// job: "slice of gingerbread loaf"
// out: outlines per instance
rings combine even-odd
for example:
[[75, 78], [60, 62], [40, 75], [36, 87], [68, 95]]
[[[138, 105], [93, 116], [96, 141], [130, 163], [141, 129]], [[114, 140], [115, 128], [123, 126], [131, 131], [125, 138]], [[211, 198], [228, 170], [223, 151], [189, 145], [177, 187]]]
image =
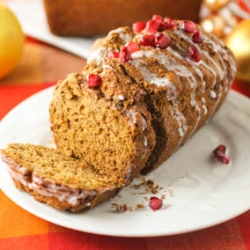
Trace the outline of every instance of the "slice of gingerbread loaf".
[[[2, 157], [5, 162], [10, 165], [12, 176], [17, 186], [29, 192], [39, 199], [57, 208], [75, 211], [94, 206], [116, 194], [121, 188], [127, 185], [137, 176], [141, 173], [146, 174], [157, 167], [177, 150], [181, 146], [201, 127], [212, 117], [224, 101], [234, 77], [236, 69], [233, 55], [217, 38], [203, 31], [199, 26], [188, 20], [180, 21], [154, 16], [150, 21], [134, 23], [133, 28], [127, 27], [122, 27], [112, 31], [105, 37], [96, 41], [89, 56], [87, 65], [82, 72], [68, 75], [66, 79], [59, 81], [55, 89], [49, 110], [50, 114], [51, 127], [57, 149], [42, 149], [52, 158], [60, 158], [62, 163], [55, 167], [54, 175], [49, 172], [50, 166], [36, 155], [41, 147], [28, 145], [21, 146], [14, 144], [2, 151]], [[89, 201], [79, 198], [76, 205], [69, 204], [62, 201], [59, 196], [47, 194], [48, 188], [45, 184], [40, 187], [45, 192], [38, 194], [32, 188], [32, 177], [22, 184], [21, 178], [15, 178], [15, 170], [19, 166], [33, 170], [35, 177], [39, 176], [56, 185], [63, 184], [63, 190], [72, 189], [85, 193]], [[72, 168], [77, 172], [76, 179], [72, 179], [72, 183], [62, 182], [53, 176], [57, 173], [72, 176], [72, 170], [63, 158], [72, 160]], [[34, 158], [43, 162], [38, 166], [32, 162]], [[92, 184], [85, 186], [80, 184], [90, 179]], [[40, 171], [41, 167], [46, 174], [42, 175]], [[28, 155], [32, 155], [32, 159], [28, 159]], [[35, 152], [27, 154], [27, 151]], [[17, 161], [22, 158], [22, 162]], [[77, 170], [79, 164], [79, 174]]]
[[16, 187], [33, 195], [36, 200], [47, 203], [49, 205], [61, 210], [67, 210], [75, 212], [94, 206], [107, 199], [116, 195], [120, 189], [117, 185], [114, 185], [116, 176], [112, 179], [107, 176], [101, 174], [92, 166], [84, 161], [83, 159], [80, 161], [70, 157], [60, 154], [57, 150], [46, 147], [27, 144], [14, 143], [9, 145], [9, 146], [6, 150], [2, 150], [2, 158], [7, 164], [8, 170], [15, 183]]
[[116, 176], [118, 181], [116, 185], [120, 186], [128, 184], [135, 176], [139, 175], [148, 160], [155, 145], [155, 134], [152, 125], [152, 120], [151, 115], [144, 100], [145, 92], [137, 85], [133, 83], [131, 78], [127, 76], [118, 62], [113, 60], [107, 62], [105, 67], [98, 67], [92, 68], [84, 73], [71, 74], [64, 80], [59, 83], [56, 87], [50, 107], [50, 115], [51, 127], [57, 148], [63, 154], [79, 159], [83, 159], [91, 164], [101, 173], [105, 175]]

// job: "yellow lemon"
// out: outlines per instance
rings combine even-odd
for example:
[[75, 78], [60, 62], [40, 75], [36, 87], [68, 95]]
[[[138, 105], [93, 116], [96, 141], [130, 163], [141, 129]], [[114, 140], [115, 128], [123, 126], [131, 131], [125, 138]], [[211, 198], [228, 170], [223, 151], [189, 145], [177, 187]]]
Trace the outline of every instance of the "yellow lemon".
[[16, 17], [10, 9], [6, 6], [0, 2], [0, 79], [1, 79], [12, 71], [20, 60], [23, 51], [24, 45], [24, 35], [20, 25]]

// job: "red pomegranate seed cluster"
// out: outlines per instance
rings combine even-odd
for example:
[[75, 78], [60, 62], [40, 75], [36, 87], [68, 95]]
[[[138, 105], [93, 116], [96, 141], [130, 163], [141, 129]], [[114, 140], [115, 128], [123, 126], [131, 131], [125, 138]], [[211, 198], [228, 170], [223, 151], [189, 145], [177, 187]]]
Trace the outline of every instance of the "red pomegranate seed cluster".
[[101, 82], [101, 77], [99, 75], [95, 74], [88, 74], [86, 77], [86, 82], [89, 88], [90, 87], [98, 87], [100, 86], [102, 81]]
[[113, 51], [108, 54], [108, 58], [119, 58], [119, 61], [122, 62], [128, 62], [131, 58], [132, 53], [133, 53], [139, 50], [139, 44], [135, 42], [128, 42], [121, 50], [120, 52], [116, 51]]
[[[132, 57], [132, 54], [140, 49], [140, 46], [148, 46], [161, 49], [166, 49], [170, 45], [171, 41], [170, 37], [166, 34], [162, 33], [162, 31], [167, 30], [173, 30], [177, 29], [177, 28], [190, 35], [192, 42], [198, 44], [203, 42], [203, 36], [201, 31], [196, 29], [198, 28], [195, 23], [189, 20], [183, 20], [178, 23], [174, 20], [167, 17], [163, 17], [159, 15], [154, 15], [151, 19], [146, 22], [142, 21], [134, 23], [132, 27], [134, 33], [138, 34], [143, 31], [144, 31], [143, 35], [140, 38], [139, 42], [130, 42], [125, 45], [120, 51], [114, 51], [109, 53], [108, 57], [112, 59], [113, 58], [119, 59], [122, 63], [130, 61]], [[198, 63], [201, 59], [201, 54], [198, 47], [192, 44], [187, 51], [187, 57], [191, 60]]]
[[[179, 23], [179, 28], [184, 32], [193, 36], [191, 38], [193, 42], [198, 44], [203, 42], [203, 38], [202, 33], [201, 31], [196, 29], [196, 24], [193, 22], [189, 20], [184, 20]], [[188, 58], [193, 61], [198, 62], [201, 60], [201, 54], [199, 50], [196, 46], [192, 45], [188, 48], [187, 54]]]
[[152, 210], [156, 211], [154, 210], [158, 210], [162, 208], [163, 204], [163, 203], [162, 199], [158, 199], [160, 198], [154, 196], [150, 197], [149, 204], [149, 206]]
[[227, 150], [226, 146], [221, 144], [222, 145], [220, 145], [215, 149], [213, 150], [213, 154], [215, 158], [219, 161], [224, 164], [229, 164], [231, 160], [229, 156], [226, 154], [226, 150]]
[[171, 39], [166, 35], [162, 33], [158, 34], [160, 35], [146, 35], [142, 36], [140, 40], [140, 44], [144, 46], [148, 46], [162, 49], [166, 49], [170, 44], [171, 43]]
[[175, 29], [177, 26], [176, 21], [172, 19], [167, 17], [163, 18], [162, 16], [158, 15], [154, 15], [151, 20], [150, 20], [147, 22], [143, 21], [137, 22], [134, 23], [132, 27], [133, 31], [138, 34], [139, 33], [146, 28], [147, 34], [154, 34], [158, 31], [162, 31], [170, 29]]
[[[149, 46], [162, 49], [166, 49], [170, 44], [171, 43], [171, 39], [165, 34], [161, 33], [156, 33], [166, 30], [175, 29], [177, 26], [175, 21], [169, 18], [164, 18], [158, 15], [154, 15], [153, 18], [145, 23], [146, 35], [142, 36], [140, 40], [140, 44], [144, 46]], [[137, 30], [134, 29], [134, 32], [137, 33]]]
[[140, 40], [139, 43], [135, 42], [130, 42], [125, 45], [119, 52], [117, 51], [113, 51], [109, 53], [108, 58], [112, 59], [113, 58], [117, 58], [121, 62], [127, 62], [131, 60], [131, 56], [132, 54], [140, 49], [140, 45], [143, 46], [150, 46], [155, 48], [166, 49], [170, 44], [171, 43], [171, 39], [165, 34], [161, 33], [156, 33], [167, 29], [174, 29], [178, 26], [177, 25], [175, 21], [169, 18], [164, 18], [158, 15], [154, 15], [152, 19], [146, 22], [142, 21], [138, 22], [135, 22], [132, 27], [133, 31], [138, 34], [139, 33], [143, 30], [146, 29], [146, 35], [143, 35]]

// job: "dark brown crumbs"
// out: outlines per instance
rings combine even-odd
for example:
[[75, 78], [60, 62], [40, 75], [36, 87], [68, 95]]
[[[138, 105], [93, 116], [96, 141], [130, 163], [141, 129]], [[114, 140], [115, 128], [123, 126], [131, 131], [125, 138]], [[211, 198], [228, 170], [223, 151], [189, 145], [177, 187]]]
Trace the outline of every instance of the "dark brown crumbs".
[[149, 185], [154, 185], [154, 181], [149, 179], [149, 180], [146, 181], [146, 184]]
[[111, 209], [112, 211], [122, 213], [127, 211], [131, 211], [133, 210], [132, 207], [131, 207], [126, 204], [120, 205], [116, 203], [112, 203], [111, 205]]
[[134, 183], [133, 188], [138, 189], [140, 189], [140, 187], [145, 185], [147, 182], [145, 178], [142, 178], [142, 179], [141, 183], [137, 184], [135, 184]]
[[137, 184], [133, 185], [133, 188], [138, 189], [142, 186], [141, 182], [140, 184]]
[[[166, 195], [167, 191], [172, 197], [174, 193], [170, 190], [166, 190], [162, 187], [158, 185], [151, 179], [146, 180], [145, 178], [141, 178], [139, 183], [130, 186], [130, 193], [133, 195], [140, 195], [143, 200], [142, 203], [138, 203], [132, 206], [128, 206], [127, 204], [123, 204], [112, 203], [111, 206], [111, 210], [115, 212], [122, 213], [128, 211], [133, 211], [137, 209], [144, 209], [150, 198], [149, 193], [154, 194], [162, 192], [158, 195], [162, 198], [159, 199], [165, 200], [166, 199]], [[121, 197], [121, 195], [118, 196]]]
[[156, 194], [158, 192], [157, 188], [152, 187], [151, 189], [151, 193], [154, 194]]
[[[146, 187], [146, 191], [148, 192], [148, 191], [152, 193], [153, 194], [155, 194], [159, 191], [157, 190], [161, 190], [164, 188], [159, 186], [160, 185], [155, 185], [154, 181], [150, 179], [148, 180], [147, 180], [144, 178], [143, 177], [141, 183], [133, 185], [133, 188], [138, 189], [140, 189], [142, 187]], [[142, 192], [141, 194], [143, 194]]]
[[145, 205], [141, 203], [139, 204], [137, 204], [137, 208], [140, 208], [141, 209], [145, 207]]

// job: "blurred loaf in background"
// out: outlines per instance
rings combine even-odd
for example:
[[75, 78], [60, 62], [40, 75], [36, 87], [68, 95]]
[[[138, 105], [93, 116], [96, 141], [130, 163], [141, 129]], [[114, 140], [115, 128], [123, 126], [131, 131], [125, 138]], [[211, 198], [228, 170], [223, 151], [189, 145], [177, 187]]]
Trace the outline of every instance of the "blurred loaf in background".
[[166, 16], [177, 19], [189, 19], [198, 22], [201, 0], [131, 0], [55, 0], [44, 0], [44, 6], [49, 26], [52, 33], [59, 36], [75, 36], [79, 37], [84, 36], [89, 36], [102, 35], [117, 27], [128, 26], [137, 21], [145, 21], [151, 18], [155, 14]]

